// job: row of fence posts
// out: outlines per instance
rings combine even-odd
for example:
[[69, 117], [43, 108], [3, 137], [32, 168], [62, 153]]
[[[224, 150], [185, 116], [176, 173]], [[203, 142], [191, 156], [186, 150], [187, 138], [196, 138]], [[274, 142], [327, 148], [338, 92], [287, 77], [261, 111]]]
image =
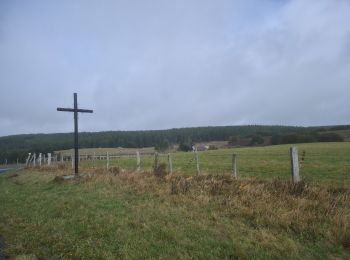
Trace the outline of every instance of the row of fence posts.
[[[8, 163], [8, 161], [6, 157], [3, 162], [5, 162], [2, 164], [7, 165]], [[19, 158], [16, 159], [16, 164], [19, 165]]]
[[[37, 158], [36, 153], [29, 153], [26, 162], [26, 166], [42, 166], [42, 162], [43, 163], [47, 162], [48, 167], [52, 164], [52, 157], [51, 153], [47, 153], [47, 159], [45, 158], [45, 154], [39, 153], [39, 155]], [[136, 150], [136, 170], [137, 172], [141, 171], [141, 159], [140, 152]], [[237, 178], [236, 156], [235, 152], [232, 157], [232, 171], [235, 178]], [[199, 158], [197, 150], [195, 150], [196, 175], [200, 175], [200, 167]], [[169, 173], [173, 173], [173, 168], [171, 155], [169, 152], [167, 155], [168, 167]], [[156, 152], [155, 155], [154, 166], [156, 170], [159, 166], [159, 153]], [[106, 158], [106, 168], [109, 169], [110, 167], [110, 156], [107, 151]], [[64, 165], [64, 157], [62, 154], [60, 157], [60, 163]], [[71, 155], [71, 166], [73, 170], [74, 164], [73, 155]], [[94, 152], [94, 156], [92, 156], [93, 166], [95, 165], [96, 156]]]
[[[47, 157], [45, 157], [45, 154], [39, 153], [39, 157], [36, 157], [36, 153], [29, 153], [26, 161], [26, 166], [37, 166], [35, 165], [41, 166], [47, 162], [48, 167], [52, 164], [52, 159], [57, 160], [57, 155], [54, 159], [50, 153], [47, 154]], [[299, 173], [299, 166], [298, 151], [296, 146], [292, 146], [290, 149], [291, 165], [291, 170], [292, 180], [295, 184], [301, 180]], [[232, 174], [234, 178], [238, 179], [237, 162], [237, 154], [233, 152], [232, 157]], [[200, 170], [200, 166], [199, 157], [197, 149], [194, 152], [195, 154], [196, 172], [197, 176], [201, 174]], [[139, 172], [141, 171], [141, 159], [140, 152], [136, 150], [136, 171]], [[167, 155], [168, 166], [168, 170], [171, 175], [173, 172], [173, 168], [172, 159], [170, 152]], [[154, 161], [154, 169], [158, 169], [159, 165], [159, 154], [157, 151], [154, 156], [155, 156]], [[110, 156], [107, 151], [106, 161], [107, 159], [106, 166], [108, 170], [110, 167]], [[61, 164], [64, 164], [63, 157], [61, 154], [60, 159]], [[73, 156], [71, 156], [72, 168], [74, 167], [74, 163]], [[92, 158], [95, 167], [96, 154]]]
[[[37, 158], [36, 153], [29, 153], [27, 158], [26, 161], [26, 166], [31, 166], [29, 165], [36, 166], [42, 166], [42, 165], [47, 163], [48, 166], [51, 166], [52, 162], [52, 158], [53, 160], [51, 153], [47, 153], [47, 158], [45, 154], [39, 153], [38, 157]], [[18, 158], [17, 160], [17, 165], [18, 163]]]
[[[292, 180], [295, 184], [301, 180], [299, 173], [299, 166], [298, 151], [296, 146], [292, 146], [290, 149], [291, 165], [291, 170]], [[237, 165], [237, 154], [233, 152], [232, 157], [232, 174], [236, 180], [238, 178]], [[198, 152], [196, 148], [195, 152], [196, 172], [197, 175], [200, 175], [200, 166]], [[167, 158], [168, 158], [168, 162], [169, 172], [171, 175], [173, 173], [172, 162], [170, 153], [168, 153]], [[155, 156], [155, 161], [154, 166], [156, 170], [159, 166], [159, 155], [156, 151]], [[140, 155], [138, 151], [137, 154], [137, 171], [140, 171]]]

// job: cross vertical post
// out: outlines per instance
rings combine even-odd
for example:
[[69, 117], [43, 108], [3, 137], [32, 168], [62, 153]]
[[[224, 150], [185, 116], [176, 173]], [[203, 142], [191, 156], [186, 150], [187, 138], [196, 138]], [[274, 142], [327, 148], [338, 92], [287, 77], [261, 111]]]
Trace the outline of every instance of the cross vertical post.
[[77, 93], [74, 93], [74, 142], [75, 160], [74, 166], [75, 170], [75, 174], [77, 177], [78, 173], [79, 169], [78, 170], [79, 158], [79, 151], [78, 132], [78, 110], [77, 97]]
[[74, 112], [74, 151], [75, 155], [74, 162], [75, 176], [77, 177], [79, 174], [79, 150], [78, 131], [78, 114], [79, 112], [84, 113], [93, 113], [93, 110], [82, 109], [78, 109], [77, 94], [78, 93], [74, 93], [74, 108], [57, 108], [57, 111], [72, 112]]

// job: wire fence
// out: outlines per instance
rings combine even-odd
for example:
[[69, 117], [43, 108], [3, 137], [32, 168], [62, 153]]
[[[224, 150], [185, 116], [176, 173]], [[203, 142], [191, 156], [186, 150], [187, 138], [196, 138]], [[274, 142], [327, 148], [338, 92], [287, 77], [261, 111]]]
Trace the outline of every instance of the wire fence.
[[[290, 146], [277, 146], [275, 147], [243, 148], [235, 149], [224, 149], [211, 151], [159, 153], [158, 165], [161, 165], [168, 172], [185, 174], [189, 176], [199, 174], [234, 174], [233, 154], [236, 154], [236, 167], [238, 176], [245, 177], [270, 178], [272, 177], [285, 178], [291, 178], [291, 171], [292, 167], [291, 160]], [[339, 182], [350, 183], [350, 159], [348, 155], [349, 144], [344, 150], [330, 146], [326, 148], [303, 145], [298, 146], [299, 150], [298, 163], [302, 177], [309, 179], [326, 180], [333, 180]], [[126, 171], [154, 171], [156, 162], [154, 154], [140, 154], [140, 163], [138, 168], [137, 159], [137, 153], [125, 155], [110, 154], [102, 155], [80, 155], [80, 167], [82, 172], [86, 169], [106, 169], [117, 167]], [[74, 167], [74, 163], [73, 156], [52, 156], [52, 164], [63, 164], [67, 167]], [[36, 166], [48, 164], [48, 155], [44, 160], [42, 156], [38, 156], [34, 159]], [[33, 160], [28, 162], [33, 166]]]

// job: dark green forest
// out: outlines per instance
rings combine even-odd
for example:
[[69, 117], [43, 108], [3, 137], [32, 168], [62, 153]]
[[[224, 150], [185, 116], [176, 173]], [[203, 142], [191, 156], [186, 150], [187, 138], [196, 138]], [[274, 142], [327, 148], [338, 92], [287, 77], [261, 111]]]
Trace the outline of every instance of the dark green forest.
[[[264, 137], [271, 137], [271, 144], [314, 142], [331, 141], [343, 141], [342, 137], [335, 133], [326, 132], [329, 131], [350, 129], [350, 126], [301, 127], [289, 126], [244, 125], [246, 126], [226, 126], [204, 127], [181, 128], [165, 130], [127, 131], [87, 132], [79, 133], [79, 140], [80, 148], [119, 147], [131, 148], [146, 147], [158, 147], [162, 148], [167, 145], [180, 144], [180, 147], [184, 147], [188, 144], [194, 142], [223, 141], [229, 141], [235, 138], [250, 138], [254, 141], [249, 145], [259, 145], [260, 140]], [[56, 133], [54, 134], [29, 134], [0, 137], [0, 163], [3, 163], [6, 158], [9, 164], [17, 161], [17, 157], [22, 163], [29, 152], [42, 153], [52, 152], [56, 150], [70, 149], [73, 145], [73, 133]]]

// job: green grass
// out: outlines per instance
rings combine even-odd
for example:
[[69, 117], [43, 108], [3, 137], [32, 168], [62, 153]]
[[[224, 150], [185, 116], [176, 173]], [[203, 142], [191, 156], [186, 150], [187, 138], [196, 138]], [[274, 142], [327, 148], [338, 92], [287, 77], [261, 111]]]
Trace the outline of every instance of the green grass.
[[[233, 152], [237, 153], [238, 158], [237, 164], [239, 175], [243, 177], [269, 178], [275, 178], [290, 179], [290, 155], [289, 151], [290, 145], [278, 145], [274, 146], [213, 150], [214, 151], [199, 152], [200, 169], [203, 174], [213, 173], [222, 174], [231, 174], [231, 160]], [[304, 150], [305, 152], [305, 157], [300, 170], [301, 177], [309, 181], [316, 182], [323, 182], [350, 185], [350, 143], [345, 142], [343, 143], [324, 143], [302, 144], [297, 145], [299, 152], [300, 161]], [[179, 172], [190, 176], [196, 174], [196, 168], [195, 164], [194, 153], [177, 152], [172, 154], [173, 168], [175, 172]], [[134, 157], [110, 160], [110, 167], [115, 166], [132, 171], [136, 169], [136, 161]], [[145, 171], [151, 171], [154, 164], [154, 157], [147, 155], [141, 157], [141, 169]], [[95, 167], [101, 169], [106, 167], [106, 161], [82, 161], [81, 163], [83, 168], [87, 169]], [[160, 155], [160, 162], [167, 164], [167, 154]]]
[[[240, 180], [233, 180], [229, 175], [230, 165], [220, 168], [212, 163], [229, 161], [233, 150], [221, 150], [201, 153], [202, 170], [208, 174], [201, 177], [188, 177], [195, 174], [194, 167], [183, 175], [157, 177], [150, 173], [122, 173], [115, 175], [97, 170], [90, 169], [91, 165], [84, 165], [85, 172], [96, 173], [93, 177], [60, 183], [52, 181], [55, 176], [70, 173], [71, 169], [29, 169], [17, 172], [18, 176], [13, 173], [0, 175], [0, 235], [6, 243], [4, 254], [9, 257], [32, 255], [40, 259], [55, 258], [113, 259], [117, 258], [138, 259], [142, 258], [179, 259], [235, 259], [239, 258], [322, 259], [327, 258], [350, 259], [350, 229], [349, 144], [343, 143], [298, 145], [299, 151], [305, 149], [306, 155], [301, 176], [307, 179], [306, 184], [291, 185], [289, 181], [275, 179], [274, 177], [289, 179], [289, 146], [281, 146], [235, 149], [239, 159]], [[174, 165], [178, 172], [194, 154], [177, 152], [174, 156]], [[133, 159], [116, 161], [120, 167], [133, 168]], [[146, 170], [151, 169], [153, 161], [152, 157], [144, 161]], [[210, 175], [211, 169], [218, 169], [213, 171], [217, 176]]]

